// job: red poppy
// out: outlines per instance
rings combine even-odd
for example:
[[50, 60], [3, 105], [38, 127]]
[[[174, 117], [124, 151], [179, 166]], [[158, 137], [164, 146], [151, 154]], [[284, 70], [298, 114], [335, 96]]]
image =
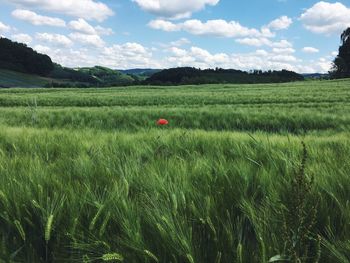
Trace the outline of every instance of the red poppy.
[[157, 125], [161, 126], [169, 124], [169, 122], [165, 119], [160, 119], [157, 121]]

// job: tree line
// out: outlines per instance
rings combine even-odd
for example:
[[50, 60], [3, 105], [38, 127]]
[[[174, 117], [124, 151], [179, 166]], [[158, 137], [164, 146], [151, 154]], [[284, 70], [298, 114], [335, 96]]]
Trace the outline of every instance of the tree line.
[[218, 68], [214, 69], [204, 69], [204, 70], [191, 67], [180, 67], [176, 68], [166, 69], [154, 74], [143, 82], [144, 84], [155, 85], [173, 85], [196, 84], [216, 84], [221, 83], [242, 84], [265, 83], [275, 83], [295, 81], [299, 81], [304, 79], [303, 76], [294, 72], [286, 70], [276, 71], [270, 71], [255, 70], [248, 72], [239, 70]]

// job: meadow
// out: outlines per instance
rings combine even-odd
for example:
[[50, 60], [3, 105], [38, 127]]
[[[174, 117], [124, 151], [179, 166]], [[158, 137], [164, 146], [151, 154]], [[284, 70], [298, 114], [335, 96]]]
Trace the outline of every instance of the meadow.
[[[285, 84], [241, 85], [210, 85], [167, 87], [139, 86], [114, 88], [68, 89], [0, 89], [0, 262], [92, 262], [231, 263], [279, 262], [346, 263], [350, 261], [350, 80], [333, 81], [308, 81]], [[169, 119], [169, 126], [157, 127], [156, 121], [160, 118]]]

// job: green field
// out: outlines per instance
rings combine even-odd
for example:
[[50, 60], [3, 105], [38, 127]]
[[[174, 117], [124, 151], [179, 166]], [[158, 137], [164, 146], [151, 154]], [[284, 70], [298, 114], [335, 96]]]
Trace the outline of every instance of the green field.
[[9, 87], [23, 87], [30, 88], [43, 86], [49, 83], [54, 80], [52, 79], [38, 76], [19, 72], [2, 69], [0, 69], [0, 83], [2, 86]]
[[[350, 81], [336, 81], [315, 81], [284, 84], [252, 85], [214, 85], [167, 87], [134, 87], [91, 89], [0, 89], [0, 262], [96, 262], [225, 263], [296, 262], [315, 263], [350, 263]], [[157, 127], [155, 123], [160, 118], [166, 118], [171, 123], [165, 127]]]

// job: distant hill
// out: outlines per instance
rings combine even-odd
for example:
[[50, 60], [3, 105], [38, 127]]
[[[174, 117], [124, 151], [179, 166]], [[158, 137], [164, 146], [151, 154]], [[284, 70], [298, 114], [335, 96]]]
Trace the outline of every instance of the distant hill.
[[31, 74], [36, 74], [42, 76], [46, 76], [53, 70], [54, 66], [49, 56], [38, 53], [24, 44], [15, 42], [5, 38], [0, 38], [0, 68], [5, 69]]
[[305, 79], [327, 79], [331, 76], [329, 74], [319, 73], [304, 73], [306, 74], [301, 74], [303, 75]]
[[136, 79], [131, 76], [123, 73], [119, 71], [104, 67], [98, 66], [94, 66], [96, 67], [88, 68], [78, 68], [77, 71], [93, 77], [97, 83], [102, 85], [112, 86], [117, 85], [115, 86], [124, 85], [128, 85], [132, 84], [135, 80]]
[[158, 72], [163, 71], [160, 69], [152, 69], [148, 68], [144, 69], [136, 68], [137, 69], [120, 70], [117, 71], [121, 72], [125, 74], [136, 75], [146, 76], [148, 77]]
[[24, 44], [18, 43], [5, 38], [0, 38], [0, 87], [61, 87], [78, 87], [101, 86], [116, 86], [131, 85], [144, 79], [139, 77], [124, 73], [104, 67], [97, 66], [90, 68], [79, 68], [75, 69], [64, 67], [58, 64], [52, 62], [49, 56], [38, 53]]
[[304, 79], [303, 76], [294, 72], [285, 70], [277, 71], [268, 71], [264, 72], [260, 70], [256, 70], [251, 72], [229, 69], [207, 69], [203, 70], [189, 67], [184, 67], [180, 68], [174, 68], [163, 70], [154, 74], [145, 81], [145, 83], [153, 85], [173, 85], [196, 84], [206, 84], [229, 83], [237, 84], [262, 83], [275, 83], [295, 81], [299, 81]]

